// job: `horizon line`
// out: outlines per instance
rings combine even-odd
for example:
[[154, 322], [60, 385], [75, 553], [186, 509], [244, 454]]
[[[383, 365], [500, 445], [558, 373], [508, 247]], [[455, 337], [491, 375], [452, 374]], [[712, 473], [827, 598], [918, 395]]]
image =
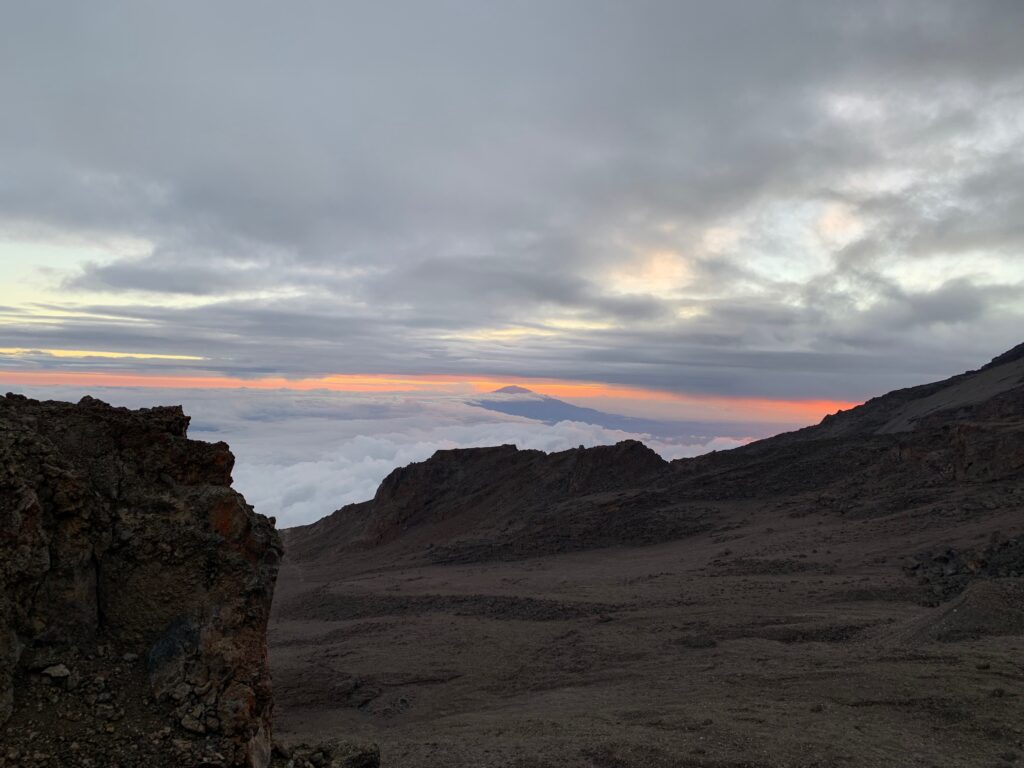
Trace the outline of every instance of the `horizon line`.
[[543, 377], [439, 374], [400, 375], [386, 374], [334, 374], [312, 377], [267, 376], [251, 378], [220, 375], [195, 375], [131, 374], [94, 371], [9, 371], [0, 371], [0, 382], [26, 386], [59, 386], [204, 390], [240, 390], [396, 394], [410, 393], [447, 395], [492, 393], [494, 389], [512, 384], [526, 386], [538, 394], [567, 398], [604, 399], [649, 402], [717, 412], [713, 419], [736, 421], [746, 420], [782, 423], [818, 421], [826, 415], [857, 406], [859, 402], [814, 398], [780, 398], [676, 392], [657, 388], [617, 385], [588, 380], [554, 379]]

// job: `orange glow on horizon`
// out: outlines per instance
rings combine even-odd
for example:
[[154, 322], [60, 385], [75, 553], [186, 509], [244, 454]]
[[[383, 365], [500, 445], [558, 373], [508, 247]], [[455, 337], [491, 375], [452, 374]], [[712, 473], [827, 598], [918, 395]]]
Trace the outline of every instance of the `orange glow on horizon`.
[[796, 400], [680, 393], [595, 382], [504, 376], [500, 377], [435, 374], [410, 376], [375, 374], [340, 374], [311, 378], [264, 377], [252, 379], [224, 376], [150, 375], [98, 372], [37, 371], [0, 371], [0, 383], [28, 386], [141, 387], [168, 389], [236, 389], [345, 392], [352, 393], [385, 393], [484, 394], [510, 384], [519, 384], [540, 394], [576, 400], [605, 399], [659, 403], [689, 412], [673, 418], [693, 419], [695, 411], [710, 420], [736, 420], [787, 423], [814, 423], [828, 414], [854, 407], [859, 403], [818, 399]]

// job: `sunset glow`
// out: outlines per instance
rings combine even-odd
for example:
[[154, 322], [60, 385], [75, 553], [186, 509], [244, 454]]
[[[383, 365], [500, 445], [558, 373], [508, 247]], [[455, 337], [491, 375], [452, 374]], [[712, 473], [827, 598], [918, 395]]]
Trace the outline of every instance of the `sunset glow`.
[[395, 394], [480, 395], [514, 383], [537, 393], [585, 404], [589, 401], [616, 402], [641, 407], [645, 404], [660, 404], [663, 415], [667, 409], [676, 418], [700, 418], [729, 421], [750, 420], [784, 424], [816, 422], [826, 415], [855, 406], [853, 402], [814, 399], [798, 400], [697, 395], [582, 381], [567, 381], [521, 377], [466, 377], [447, 375], [398, 376], [370, 374], [339, 374], [309, 378], [266, 377], [249, 379], [221, 376], [153, 375], [96, 372], [38, 371], [8, 371], [0, 373], [0, 384], [30, 386], [133, 387], [172, 389], [240, 389]]

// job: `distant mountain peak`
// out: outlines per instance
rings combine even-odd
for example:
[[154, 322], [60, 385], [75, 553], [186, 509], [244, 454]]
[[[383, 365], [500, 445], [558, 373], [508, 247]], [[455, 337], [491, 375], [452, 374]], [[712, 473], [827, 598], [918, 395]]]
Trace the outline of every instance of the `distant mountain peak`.
[[740, 438], [758, 434], [758, 425], [742, 423], [680, 422], [627, 416], [599, 411], [592, 408], [583, 407], [515, 385], [509, 385], [485, 394], [478, 399], [466, 400], [468, 404], [503, 414], [525, 418], [553, 425], [564, 421], [579, 422], [630, 433], [683, 439], [691, 443], [703, 443], [715, 436]]

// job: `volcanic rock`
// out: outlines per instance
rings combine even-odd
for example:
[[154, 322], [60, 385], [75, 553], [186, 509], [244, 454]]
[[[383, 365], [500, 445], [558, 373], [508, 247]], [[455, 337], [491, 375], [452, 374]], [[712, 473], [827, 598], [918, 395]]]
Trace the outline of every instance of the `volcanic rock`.
[[[232, 456], [226, 445], [187, 440], [188, 418], [178, 406], [127, 411], [87, 397], [76, 404], [37, 401], [13, 394], [0, 400], [0, 726], [8, 722], [3, 743], [15, 743], [33, 727], [55, 741], [47, 748], [58, 754], [76, 747], [63, 764], [114, 764], [121, 750], [130, 748], [134, 764], [157, 766], [189, 764], [166, 749], [171, 730], [154, 742], [149, 736], [163, 721], [173, 729], [184, 726], [184, 753], [219, 759], [219, 764], [262, 767], [269, 763], [272, 702], [264, 634], [281, 552], [278, 536], [268, 518], [257, 514], [231, 486]], [[89, 681], [61, 692], [38, 688], [43, 680]], [[133, 732], [148, 734], [131, 746]]]

